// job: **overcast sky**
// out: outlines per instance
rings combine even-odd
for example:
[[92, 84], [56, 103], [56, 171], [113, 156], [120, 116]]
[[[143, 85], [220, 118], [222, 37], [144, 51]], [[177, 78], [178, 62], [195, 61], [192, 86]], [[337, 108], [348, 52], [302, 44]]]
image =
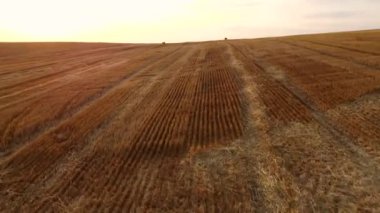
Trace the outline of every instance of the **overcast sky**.
[[222, 0], [141, 0], [137, 1], [125, 0], [0, 0], [0, 41], [87, 41], [110, 42], [174, 42], [204, 40], [214, 40], [226, 37], [233, 38], [249, 38], [320, 32], [326, 32], [380, 28], [380, 0]]

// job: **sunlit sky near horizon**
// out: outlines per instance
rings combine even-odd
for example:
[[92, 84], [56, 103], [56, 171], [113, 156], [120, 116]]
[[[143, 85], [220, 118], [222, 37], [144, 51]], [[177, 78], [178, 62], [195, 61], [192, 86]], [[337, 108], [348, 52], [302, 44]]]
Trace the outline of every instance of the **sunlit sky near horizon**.
[[125, 0], [0, 0], [0, 41], [72, 41], [95, 42], [176, 42], [210, 40], [217, 40], [225, 37], [232, 38], [250, 38], [296, 34], [342, 31], [380, 28], [380, 0], [159, 0], [141, 0], [137, 1]]

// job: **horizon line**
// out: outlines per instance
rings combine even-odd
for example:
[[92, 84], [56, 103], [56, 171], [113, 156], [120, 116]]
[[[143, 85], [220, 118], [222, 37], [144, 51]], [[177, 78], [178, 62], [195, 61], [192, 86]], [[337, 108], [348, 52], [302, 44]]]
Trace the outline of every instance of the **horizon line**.
[[163, 42], [167, 44], [171, 44], [192, 43], [200, 43], [204, 42], [221, 41], [225, 39], [226, 38], [229, 40], [243, 40], [264, 39], [274, 38], [291, 37], [296, 36], [317, 35], [331, 34], [340, 33], [361, 32], [372, 31], [376, 31], [380, 30], [380, 28], [372, 28], [368, 29], [351, 30], [331, 31], [319, 32], [311, 33], [287, 34], [275, 36], [257, 37], [249, 37], [235, 38], [229, 39], [231, 38], [225, 37], [220, 39], [210, 40], [195, 40], [191, 41], [171, 42], [165, 42], [167, 41], [157, 42], [118, 42], [96, 41], [0, 41], [0, 44], [9, 43], [15, 43], [19, 44], [24, 43], [83, 43], [88, 43], [113, 44], [136, 44], [143, 45], [160, 44]]

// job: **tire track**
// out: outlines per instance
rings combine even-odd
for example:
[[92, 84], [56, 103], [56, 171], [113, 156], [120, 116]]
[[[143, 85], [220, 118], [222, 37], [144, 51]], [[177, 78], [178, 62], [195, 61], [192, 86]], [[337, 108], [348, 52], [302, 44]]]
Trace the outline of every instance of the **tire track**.
[[[367, 160], [368, 163], [372, 161], [360, 148], [353, 145], [354, 143], [342, 132], [335, 127], [334, 126], [330, 119], [328, 119], [325, 115], [320, 112], [318, 107], [309, 99], [311, 98], [301, 90], [288, 82], [284, 81], [281, 82], [277, 81], [279, 84], [288, 89], [294, 96], [297, 99], [306, 107], [307, 107], [308, 111], [312, 113], [312, 116], [314, 120], [318, 121], [319, 124], [329, 131], [336, 141], [345, 146], [349, 153], [355, 154], [358, 158], [362, 158]], [[265, 74], [265, 68], [261, 66], [256, 66]]]
[[259, 87], [258, 87], [260, 96], [268, 112], [268, 116], [280, 122], [285, 122], [285, 123], [293, 121], [307, 122], [311, 120], [311, 115], [309, 111], [305, 105], [287, 88], [278, 80], [271, 77], [266, 72], [264, 67], [259, 64], [236, 46], [232, 44], [230, 45], [243, 56], [245, 57], [246, 63], [252, 64], [258, 70], [252, 69], [257, 79], [257, 82], [259, 82]]
[[[70, 118], [81, 112], [82, 109], [85, 108], [100, 99], [104, 98], [108, 93], [108, 92], [124, 83], [134, 77], [143, 69], [147, 69], [165, 58], [169, 57], [177, 52], [180, 49], [176, 49], [168, 55], [154, 58], [153, 61], [154, 62], [150, 61], [151, 64], [144, 64], [132, 69], [132, 70], [112, 84], [108, 85], [99, 92], [87, 98], [80, 104], [76, 107], [69, 110], [63, 113], [52, 120], [48, 122], [44, 122], [44, 126], [37, 127], [38, 130], [33, 131], [31, 135], [26, 133], [25, 136], [17, 139], [17, 144], [12, 143], [13, 148], [7, 147], [8, 148], [6, 155], [9, 155], [17, 150], [25, 144], [26, 140], [33, 141], [39, 137], [51, 131], [58, 126], [65, 122]], [[39, 102], [40, 100], [35, 101], [32, 105]]]
[[[311, 193], [311, 197], [317, 199], [328, 199], [327, 193], [333, 191], [338, 194], [343, 193], [339, 190], [344, 190], [344, 186], [340, 189], [342, 186], [338, 184], [330, 182], [330, 188], [326, 189], [324, 195], [317, 194], [326, 183], [319, 184], [316, 178], [320, 178], [324, 181], [331, 181], [333, 173], [330, 171], [319, 171], [316, 175], [315, 172], [319, 162], [323, 161], [325, 155], [331, 158], [332, 162], [336, 162], [336, 158], [345, 159], [344, 168], [351, 164], [355, 169], [350, 168], [345, 171], [350, 173], [350, 177], [354, 177], [364, 182], [373, 183], [372, 181], [379, 182], [378, 176], [379, 172], [375, 162], [358, 147], [343, 134], [310, 102], [307, 103], [307, 96], [288, 82], [283, 81], [278, 82], [290, 90], [308, 109], [312, 114], [312, 120], [317, 122], [321, 131], [326, 132], [326, 137], [330, 137], [333, 139], [325, 140], [326, 144], [326, 152], [317, 154], [309, 153], [307, 149], [302, 147], [301, 143], [291, 143], [287, 144], [283, 142], [283, 138], [286, 133], [280, 133], [280, 137], [274, 136], [270, 138], [273, 148], [274, 153], [286, 162], [285, 166], [294, 177], [300, 188]], [[314, 200], [305, 200], [301, 202], [307, 204], [307, 208], [313, 209], [324, 206]], [[353, 202], [347, 194], [341, 194], [341, 197], [349, 202]], [[299, 153], [303, 153], [299, 157], [307, 158], [304, 160], [300, 159], [294, 160]], [[305, 184], [305, 175], [307, 180], [315, 181], [317, 182]], [[375, 193], [380, 189], [376, 188], [371, 188], [371, 193]], [[314, 189], [310, 190], [307, 185], [314, 185]], [[346, 178], [342, 178], [341, 182], [347, 182]], [[319, 149], [325, 149], [321, 147], [315, 151], [323, 152]], [[331, 184], [336, 187], [334, 189]], [[305, 169], [300, 171], [300, 168]], [[325, 203], [325, 206], [330, 204]], [[346, 158], [347, 155], [351, 157]], [[338, 209], [337, 204], [335, 205]], [[301, 147], [295, 148], [297, 146]], [[322, 158], [322, 160], [317, 158]], [[309, 199], [310, 197], [306, 196]]]
[[333, 47], [333, 48], [337, 48], [350, 51], [366, 54], [367, 54], [375, 56], [380, 56], [380, 53], [368, 51], [358, 49], [354, 48], [347, 47], [338, 45], [329, 44], [321, 42], [312, 41], [306, 40], [300, 40], [303, 41], [324, 46]]
[[347, 59], [346, 57], [340, 56], [334, 54], [319, 50], [313, 49], [309, 47], [303, 46], [305, 45], [296, 44], [292, 42], [281, 40], [275, 40], [278, 41], [280, 43], [288, 44], [288, 45], [300, 48], [309, 50], [313, 52], [319, 53], [319, 54], [335, 58], [348, 62], [352, 63], [365, 67], [374, 71], [379, 71], [380, 69], [380, 67], [378, 66], [371, 65], [352, 59]]
[[[123, 151], [115, 155], [110, 159], [107, 160], [103, 163], [99, 164], [95, 163], [91, 163], [92, 167], [92, 168], [96, 168], [97, 166], [95, 165], [102, 165], [103, 167], [109, 165], [113, 165], [115, 164], [120, 166], [110, 170], [104, 168], [104, 170], [109, 171], [109, 174], [113, 174], [117, 171], [115, 175], [114, 181], [111, 185], [111, 181], [107, 181], [104, 186], [106, 189], [103, 190], [108, 191], [112, 191], [117, 189], [115, 188], [110, 190], [110, 186], [116, 186], [114, 185], [120, 186], [121, 181], [128, 177], [122, 177], [121, 174], [130, 174], [132, 175], [135, 170], [131, 169], [129, 168], [131, 167], [126, 167], [128, 162], [127, 162], [130, 158], [130, 154], [127, 154], [132, 152], [134, 152], [133, 151], [125, 153], [125, 151]], [[148, 95], [148, 96], [144, 96], [143, 103], [146, 100], [155, 100]], [[92, 169], [91, 168], [92, 174], [96, 174], [97, 169]], [[85, 172], [80, 175], [83, 175], [87, 173]], [[61, 188], [67, 188], [64, 186], [62, 187], [58, 187]], [[156, 87], [153, 91], [157, 91]], [[149, 102], [144, 103], [148, 105]], [[78, 187], [82, 184], [80, 183], [79, 183]], [[91, 176], [91, 172], [90, 174], [86, 174]], [[71, 183], [73, 181], [71, 181], [67, 183]], [[60, 195], [63, 192], [59, 192]], [[126, 173], [127, 169], [129, 172]], [[87, 165], [84, 166], [87, 167]], [[169, 68], [168, 71], [170, 70]]]
[[[13, 155], [14, 157], [10, 158], [7, 163], [5, 163], [1, 166], [5, 169], [10, 168], [15, 171], [24, 170], [24, 174], [30, 174], [24, 182], [24, 184], [13, 185], [20, 190], [27, 190], [21, 188], [27, 187], [36, 180], [43, 177], [44, 173], [35, 172], [35, 170], [40, 170], [49, 171], [56, 162], [67, 153], [61, 151], [57, 153], [57, 151], [63, 148], [67, 150], [72, 146], [72, 142], [66, 141], [63, 143], [58, 144], [53, 141], [56, 140], [54, 135], [59, 134], [60, 129], [64, 130], [71, 122], [79, 119], [79, 118], [86, 118], [86, 113], [80, 113], [64, 124], [61, 124], [60, 127], [50, 131], [46, 137], [40, 139], [29, 145], [37, 148], [32, 148], [28, 147], [19, 151]], [[92, 121], [92, 129], [98, 122], [104, 120], [103, 118], [108, 114], [103, 111], [108, 108], [105, 106], [113, 106], [114, 102], [120, 100], [127, 100], [129, 95], [125, 96], [121, 86], [118, 86], [121, 88], [115, 89], [111, 92], [107, 93], [107, 98], [98, 99], [105, 103], [102, 113], [99, 115], [96, 121]], [[83, 136], [88, 134], [92, 131], [85, 132], [89, 130], [81, 128], [81, 132], [77, 131], [75, 136], [70, 136], [69, 141], [75, 141], [79, 137], [83, 138]], [[97, 108], [96, 104], [92, 104], [82, 110], [89, 113], [93, 111], [92, 108]], [[32, 164], [37, 160], [44, 163], [36, 164]], [[40, 143], [44, 143], [44, 146], [36, 146]], [[38, 154], [40, 152], [46, 153], [42, 155]], [[28, 153], [28, 151], [33, 151], [33, 153]], [[81, 122], [76, 124], [81, 125]], [[34, 166], [38, 164], [38, 167]], [[119, 109], [121, 108], [119, 104]], [[78, 119], [75, 119], [76, 116]]]

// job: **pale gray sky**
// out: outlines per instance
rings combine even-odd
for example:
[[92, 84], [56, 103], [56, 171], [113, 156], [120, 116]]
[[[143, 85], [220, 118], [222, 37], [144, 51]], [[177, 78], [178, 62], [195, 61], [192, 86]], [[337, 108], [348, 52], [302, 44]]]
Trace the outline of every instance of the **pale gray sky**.
[[170, 42], [220, 39], [225, 37], [234, 38], [249, 38], [295, 34], [380, 28], [380, 0], [222, 0], [142, 0], [138, 1], [126, 0], [33, 0], [2, 0], [0, 10], [0, 41], [93, 41], [116, 42], [159, 42], [164, 40]]

